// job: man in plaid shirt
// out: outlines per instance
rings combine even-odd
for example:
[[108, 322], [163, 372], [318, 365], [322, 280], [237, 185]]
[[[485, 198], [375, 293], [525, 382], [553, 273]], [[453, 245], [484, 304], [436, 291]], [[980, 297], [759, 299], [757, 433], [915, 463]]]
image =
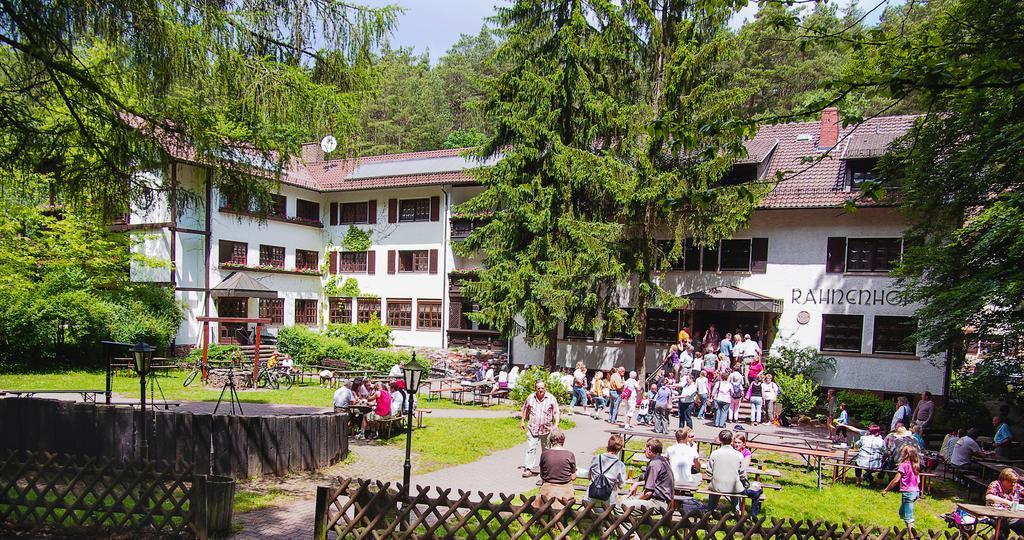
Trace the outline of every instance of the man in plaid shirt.
[[538, 465], [541, 448], [549, 448], [549, 437], [551, 430], [559, 424], [559, 410], [557, 402], [553, 395], [546, 393], [546, 384], [540, 380], [536, 384], [536, 392], [529, 395], [523, 407], [520, 428], [526, 431], [528, 445], [525, 457], [523, 477], [527, 477], [537, 474], [533, 469]]

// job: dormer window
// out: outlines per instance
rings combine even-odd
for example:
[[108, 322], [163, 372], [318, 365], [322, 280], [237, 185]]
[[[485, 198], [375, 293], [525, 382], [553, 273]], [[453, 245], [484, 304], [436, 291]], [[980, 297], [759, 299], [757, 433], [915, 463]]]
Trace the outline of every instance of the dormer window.
[[846, 164], [846, 176], [847, 186], [853, 190], [859, 190], [864, 183], [869, 181], [874, 182], [882, 181], [876, 173], [876, 169], [878, 164], [878, 159], [856, 159], [854, 160], [848, 160]]
[[756, 163], [748, 164], [735, 164], [727, 175], [723, 179], [721, 183], [725, 186], [731, 186], [738, 185], [755, 181], [757, 177], [757, 169], [758, 167]]

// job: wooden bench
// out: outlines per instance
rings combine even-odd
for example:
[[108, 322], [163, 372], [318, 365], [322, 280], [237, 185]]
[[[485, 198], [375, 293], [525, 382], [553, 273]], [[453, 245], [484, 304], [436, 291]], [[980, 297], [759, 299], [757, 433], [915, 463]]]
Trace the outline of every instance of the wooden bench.
[[416, 409], [417, 423], [417, 428], [423, 429], [423, 414], [431, 414], [433, 410], [418, 408]]
[[[832, 483], [845, 483], [846, 472], [850, 470], [860, 470], [883, 475], [891, 475], [896, 474], [896, 470], [877, 469], [859, 466], [853, 461], [844, 462], [838, 461], [825, 462], [825, 466], [833, 466], [833, 476]], [[931, 480], [940, 477], [940, 475], [932, 472], [919, 472], [922, 494], [926, 494], [930, 492]], [[859, 478], [856, 483], [859, 485]]]
[[441, 398], [443, 392], [448, 392], [452, 394], [454, 399], [454, 394], [463, 392], [466, 390], [460, 386], [440, 386], [435, 389], [430, 389], [428, 393], [428, 400], [439, 399]]
[[79, 394], [82, 398], [84, 402], [91, 403], [95, 403], [98, 395], [105, 394], [106, 390], [0, 390], [0, 394], [8, 394], [17, 396], [30, 398], [37, 394]]

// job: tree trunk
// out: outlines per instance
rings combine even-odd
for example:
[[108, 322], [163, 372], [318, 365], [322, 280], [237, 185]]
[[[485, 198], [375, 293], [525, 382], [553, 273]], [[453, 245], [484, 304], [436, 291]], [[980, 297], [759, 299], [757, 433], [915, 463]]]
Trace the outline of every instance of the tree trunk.
[[[636, 304], [637, 332], [635, 339], [635, 364], [634, 368], [638, 375], [638, 381], [644, 381], [646, 378], [645, 361], [646, 343], [647, 345], [646, 334], [648, 318], [647, 316], [648, 298], [647, 293], [640, 291], [638, 286], [638, 296]], [[640, 283], [644, 283], [645, 276], [641, 276]]]
[[558, 329], [557, 326], [547, 333], [547, 341], [544, 350], [544, 367], [550, 371], [554, 371], [557, 367], [557, 337]]

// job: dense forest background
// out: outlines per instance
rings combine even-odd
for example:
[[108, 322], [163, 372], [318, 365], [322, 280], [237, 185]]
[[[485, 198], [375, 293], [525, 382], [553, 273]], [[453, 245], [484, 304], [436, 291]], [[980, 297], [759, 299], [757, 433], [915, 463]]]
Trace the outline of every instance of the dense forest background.
[[[855, 6], [841, 8], [835, 2], [788, 6], [781, 2], [762, 2], [757, 15], [731, 34], [730, 54], [722, 60], [734, 75], [733, 86], [745, 93], [741, 112], [753, 118], [776, 122], [814, 119], [823, 104], [834, 101], [844, 118], [857, 119], [883, 111], [887, 114], [918, 113], [924, 109], [912, 96], [894, 105], [890, 100], [870, 97], [869, 89], [849, 92], [837, 99], [832, 84], [854, 71], [859, 62], [864, 62], [866, 53], [860, 40], [871, 30], [892, 34], [929, 17], [929, 5], [919, 6], [917, 15], [908, 22], [899, 9], [892, 8], [879, 16], [877, 25], [864, 22], [873, 18]], [[495, 55], [503, 39], [501, 30], [486, 26], [476, 35], [462, 35], [455, 45], [433, 62], [427, 53], [404, 48], [392, 49], [386, 44], [369, 62], [361, 79], [368, 85], [350, 151], [361, 155], [476, 146], [493, 133], [481, 108], [486, 99], [487, 82], [508, 69], [505, 59]]]

